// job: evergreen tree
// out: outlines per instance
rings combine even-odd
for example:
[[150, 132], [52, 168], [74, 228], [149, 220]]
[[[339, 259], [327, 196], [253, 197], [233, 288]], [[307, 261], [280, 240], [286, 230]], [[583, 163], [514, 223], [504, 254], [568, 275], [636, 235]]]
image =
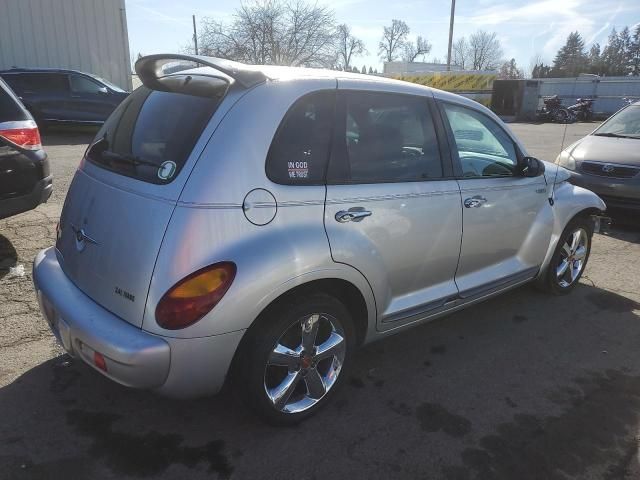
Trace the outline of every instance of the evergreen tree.
[[519, 79], [524, 78], [523, 72], [517, 67], [516, 62], [514, 58], [509, 61], [504, 62], [500, 68], [499, 73], [499, 78], [504, 79]]
[[632, 58], [632, 51], [633, 41], [628, 27], [626, 25], [623, 30], [619, 34], [620, 49], [621, 67], [623, 68], [622, 75], [627, 75], [631, 68]]
[[370, 75], [374, 73], [372, 67], [370, 66], [368, 70], [368, 74], [370, 74]]
[[638, 76], [640, 75], [640, 23], [636, 28], [633, 36], [631, 45], [630, 50], [629, 61], [630, 59], [629, 70], [631, 75]]
[[534, 65], [533, 69], [532, 70], [532, 78], [547, 78], [551, 76], [551, 72], [552, 68], [551, 67], [546, 65], [542, 62], [539, 64]]
[[361, 70], [361, 73], [364, 74], [368, 73], [367, 72], [366, 66], [364, 64]]
[[552, 76], [565, 77], [572, 77], [577, 76], [587, 70], [587, 57], [584, 51], [584, 41], [577, 31], [571, 33], [568, 37], [566, 43], [558, 52], [553, 63]]
[[600, 45], [596, 41], [591, 47], [588, 54], [588, 72], [594, 74], [601, 75], [603, 74], [603, 70]]
[[622, 40], [614, 27], [608, 38], [608, 41], [602, 53], [602, 57], [603, 73], [611, 76], [624, 75], [625, 71], [625, 53]]

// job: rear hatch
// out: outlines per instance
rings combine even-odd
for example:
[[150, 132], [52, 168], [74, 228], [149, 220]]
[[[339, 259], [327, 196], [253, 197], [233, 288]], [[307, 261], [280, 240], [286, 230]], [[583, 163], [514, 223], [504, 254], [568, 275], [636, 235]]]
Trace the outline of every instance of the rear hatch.
[[[124, 100], [105, 123], [88, 149], [70, 187], [61, 217], [57, 247], [59, 260], [65, 273], [79, 289], [105, 308], [132, 324], [141, 326], [146, 298], [157, 255], [167, 226], [184, 184], [216, 122], [214, 116], [227, 90], [227, 81], [212, 77], [198, 79], [198, 75], [174, 74], [168, 92], [142, 86]], [[183, 85], [200, 83], [195, 92]], [[207, 82], [211, 88], [202, 88]]]

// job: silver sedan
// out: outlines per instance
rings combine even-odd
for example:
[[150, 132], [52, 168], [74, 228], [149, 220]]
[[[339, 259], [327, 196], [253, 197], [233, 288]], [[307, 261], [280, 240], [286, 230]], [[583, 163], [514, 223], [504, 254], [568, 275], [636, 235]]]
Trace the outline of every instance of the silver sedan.
[[557, 163], [571, 171], [570, 182], [596, 192], [605, 202], [609, 208], [619, 208], [640, 211], [640, 102], [636, 102], [620, 110], [593, 132], [565, 149], [557, 158]]

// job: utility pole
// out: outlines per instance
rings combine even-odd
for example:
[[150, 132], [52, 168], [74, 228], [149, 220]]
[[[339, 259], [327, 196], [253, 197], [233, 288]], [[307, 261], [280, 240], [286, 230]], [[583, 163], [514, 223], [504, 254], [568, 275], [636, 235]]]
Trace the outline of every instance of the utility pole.
[[198, 55], [198, 45], [197, 40], [196, 23], [196, 19], [195, 15], [192, 15], [193, 27], [193, 38], [195, 55]]
[[450, 71], [451, 67], [452, 46], [453, 36], [454, 17], [455, 11], [455, 0], [451, 0], [450, 28], [449, 29], [448, 53], [447, 58], [447, 71]]

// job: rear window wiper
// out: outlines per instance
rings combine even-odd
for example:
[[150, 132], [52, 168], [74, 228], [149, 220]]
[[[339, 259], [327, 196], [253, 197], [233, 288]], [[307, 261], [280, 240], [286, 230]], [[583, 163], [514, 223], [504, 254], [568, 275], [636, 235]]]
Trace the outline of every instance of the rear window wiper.
[[595, 133], [592, 135], [597, 136], [605, 137], [618, 138], [640, 138], [637, 136], [625, 135], [609, 132], [606, 132], [602, 133]]
[[127, 163], [134, 166], [145, 165], [155, 167], [157, 168], [159, 166], [157, 163], [142, 159], [138, 156], [122, 154], [107, 150], [103, 150], [100, 154], [103, 160], [105, 160], [109, 162], [113, 161]]

